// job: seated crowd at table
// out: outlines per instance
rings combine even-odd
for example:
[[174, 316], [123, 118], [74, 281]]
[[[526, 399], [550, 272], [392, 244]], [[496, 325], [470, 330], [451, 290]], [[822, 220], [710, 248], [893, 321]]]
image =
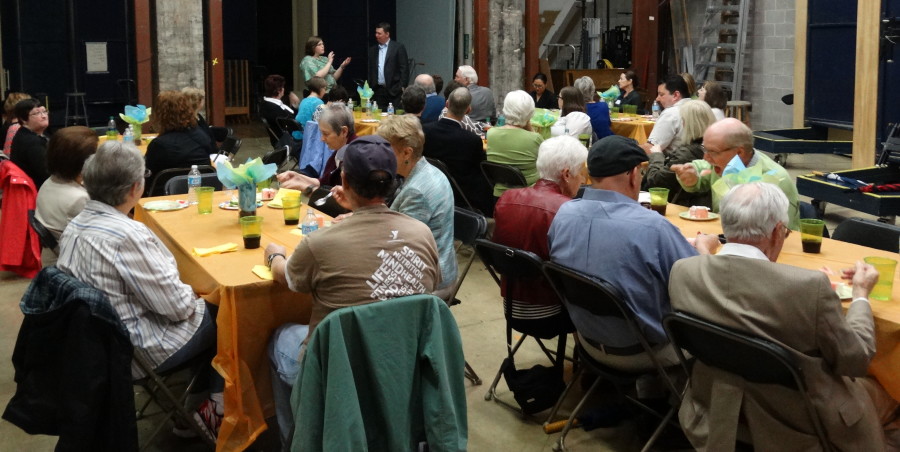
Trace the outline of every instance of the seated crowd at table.
[[[310, 94], [302, 99], [285, 95], [283, 76], [268, 75], [259, 114], [273, 128], [280, 117], [315, 122], [329, 157], [323, 169], [296, 168], [276, 175], [281, 187], [310, 195], [318, 188], [332, 191], [334, 201], [349, 212], [334, 218], [333, 226], [307, 234], [292, 250], [272, 242], [260, 253], [276, 283], [313, 296], [309, 324], [285, 324], [272, 331], [268, 349], [277, 422], [283, 447], [288, 449], [294, 420], [290, 392], [302, 369], [304, 350], [320, 321], [338, 309], [414, 294], [433, 294], [449, 303], [459, 273], [454, 237], [454, 208], [467, 206], [454, 195], [450, 179], [427, 159], [439, 160], [476, 210], [495, 220], [491, 239], [610, 283], [617, 288], [662, 364], [678, 372], [678, 356], [663, 327], [663, 316], [679, 309], [784, 345], [803, 363], [811, 396], [832, 446], [842, 450], [880, 450], [886, 447], [882, 426], [894, 421], [897, 404], [866, 371], [875, 352], [873, 313], [868, 300], [879, 273], [863, 262], [841, 273], [853, 287], [846, 313], [824, 273], [776, 263], [787, 236], [799, 228], [798, 192], [786, 169], [753, 148], [752, 130], [736, 118], [721, 118], [719, 101], [721, 86], [704, 83], [698, 100], [680, 75], [666, 76], [657, 86], [657, 101], [664, 109], [644, 144], [612, 133], [609, 105], [598, 98], [593, 80], [585, 76], [556, 94], [546, 89], [546, 75], [533, 76], [534, 93], [519, 90], [503, 93], [499, 111], [506, 123], [492, 124], [499, 114], [493, 91], [478, 84], [478, 75], [471, 66], [460, 66], [442, 96], [433, 76], [421, 75], [401, 92], [393, 92], [384, 73], [372, 84], [404, 114], [383, 117], [375, 135], [360, 136], [339, 80], [348, 58], [335, 70], [320, 38], [311, 36], [302, 65]], [[59, 240], [57, 268], [103, 291], [128, 331], [136, 351], [163, 372], [216, 347], [216, 306], [206, 302], [181, 280], [175, 256], [151, 230], [128, 215], [144, 196], [146, 172], [208, 164], [216, 145], [202, 116], [203, 96], [189, 90], [159, 92], [151, 117], [159, 133], [143, 156], [132, 143], [102, 142], [87, 127], [66, 127], [47, 137], [48, 112], [38, 99], [24, 98], [4, 107], [6, 139], [0, 178], [6, 191], [10, 173], [28, 178], [38, 217]], [[679, 423], [693, 446], [702, 450], [733, 449], [738, 424], [749, 424], [753, 446], [759, 450], [816, 449], [819, 440], [804, 419], [796, 391], [740, 382], [722, 370], [695, 362], [679, 412]], [[534, 321], [568, 312], [580, 344], [592, 359], [619, 370], [637, 373], [654, 368], [650, 355], [635, 347], [635, 336], [622, 321], [599, 318], [574, 306], [533, 306], [556, 296], [546, 282], [535, 281], [508, 294], [521, 314], [535, 308]], [[710, 233], [687, 238], [671, 221], [638, 203], [639, 192], [654, 187], [670, 188], [670, 203], [707, 206], [719, 214], [726, 244]], [[224, 379], [210, 370], [209, 396], [196, 411], [196, 419], [214, 438], [228, 409], [223, 400]], [[529, 185], [523, 189], [489, 185], [479, 167], [484, 160], [517, 167]], [[560, 109], [563, 132], [551, 138], [532, 129], [536, 104]], [[619, 78], [621, 94], [615, 105], [641, 105], [630, 69]], [[639, 387], [637, 398], [659, 399], [659, 387]], [[584, 133], [592, 137], [589, 149], [577, 138]], [[295, 131], [297, 142], [309, 137]]]

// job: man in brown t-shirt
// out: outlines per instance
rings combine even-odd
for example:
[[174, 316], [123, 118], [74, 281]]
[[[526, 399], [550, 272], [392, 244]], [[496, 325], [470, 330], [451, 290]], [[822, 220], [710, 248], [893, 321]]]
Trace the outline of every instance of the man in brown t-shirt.
[[293, 417], [289, 403], [291, 389], [300, 371], [300, 359], [304, 348], [315, 327], [328, 313], [343, 307], [359, 305], [412, 294], [431, 293], [440, 281], [437, 247], [430, 229], [424, 224], [403, 214], [389, 210], [385, 203], [396, 187], [396, 157], [389, 143], [379, 136], [363, 136], [347, 146], [342, 167], [342, 185], [332, 188], [335, 200], [354, 214], [329, 228], [313, 232], [303, 239], [289, 258], [285, 258], [285, 248], [272, 243], [264, 250], [276, 282], [287, 284], [294, 291], [312, 293], [313, 303], [309, 325], [287, 324], [278, 328], [270, 341], [269, 352], [272, 363], [273, 392], [282, 441], [286, 446], [293, 426]]

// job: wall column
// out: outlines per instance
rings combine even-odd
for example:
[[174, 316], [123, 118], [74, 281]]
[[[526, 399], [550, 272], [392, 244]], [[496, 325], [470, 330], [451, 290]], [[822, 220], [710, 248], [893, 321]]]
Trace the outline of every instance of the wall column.
[[[189, 86], [201, 88], [205, 86], [204, 67], [204, 30], [202, 5], [201, 0], [156, 0], [156, 44], [157, 90], [176, 90]], [[221, 18], [221, 3], [218, 11]]]
[[880, 24], [881, 0], [859, 0], [857, 15], [857, 43], [856, 68], [868, 68], [864, 70], [858, 70], [855, 74], [852, 167], [859, 168], [871, 166], [875, 163], [876, 139], [878, 123], [877, 113], [878, 99]]

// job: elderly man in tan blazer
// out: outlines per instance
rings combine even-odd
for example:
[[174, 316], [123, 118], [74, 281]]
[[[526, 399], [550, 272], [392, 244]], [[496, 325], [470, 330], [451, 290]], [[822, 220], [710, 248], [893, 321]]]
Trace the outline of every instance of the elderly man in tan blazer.
[[[843, 277], [852, 281], [854, 298], [844, 316], [841, 304], [825, 273], [775, 263], [788, 233], [788, 199], [776, 185], [759, 182], [736, 186], [723, 198], [720, 211], [723, 230], [728, 241], [717, 255], [691, 257], [677, 262], [671, 272], [669, 290], [673, 309], [690, 313], [718, 324], [771, 340], [786, 347], [800, 359], [812, 399], [832, 445], [836, 450], [884, 451], [884, 437], [874, 405], [862, 381], [875, 350], [873, 318], [867, 297], [878, 278], [877, 270], [861, 261], [853, 268], [843, 270]], [[735, 375], [705, 365], [698, 361], [694, 365], [689, 386], [679, 413], [680, 422], [689, 439], [698, 450], [734, 450], [738, 421], [748, 426], [755, 450], [820, 450], [817, 437], [799, 395], [793, 391], [779, 386], [750, 383]]]

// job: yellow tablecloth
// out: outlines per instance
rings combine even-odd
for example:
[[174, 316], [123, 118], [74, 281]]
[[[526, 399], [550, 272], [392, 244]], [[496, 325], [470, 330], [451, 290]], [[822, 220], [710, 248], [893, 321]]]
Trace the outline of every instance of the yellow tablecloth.
[[[302, 238], [289, 232], [297, 226], [284, 226], [282, 211], [265, 206], [257, 208], [257, 214], [264, 217], [261, 248], [252, 250], [244, 249], [238, 222], [238, 212], [219, 208], [230, 192], [214, 192], [214, 206], [212, 214], [200, 215], [194, 205], [178, 211], [146, 211], [140, 206], [148, 200], [183, 198], [183, 195], [142, 199], [135, 209], [135, 219], [144, 223], [153, 231], [175, 256], [182, 279], [207, 301], [219, 306], [217, 321], [218, 333], [217, 355], [212, 363], [225, 379], [225, 416], [217, 442], [217, 451], [234, 451], [246, 449], [266, 427], [265, 418], [274, 414], [267, 347], [268, 340], [275, 328], [287, 322], [308, 323], [311, 309], [310, 295], [292, 292], [284, 285], [261, 279], [251, 272], [255, 265], [264, 264], [264, 247], [270, 243], [277, 243], [286, 247], [290, 254]], [[198, 257], [191, 254], [194, 247], [208, 248], [228, 242], [239, 243], [237, 252]]]
[[630, 121], [621, 121], [611, 120], [611, 129], [613, 133], [622, 136], [633, 139], [640, 144], [642, 144], [646, 142], [654, 126], [654, 122], [641, 119], [637, 119]]
[[354, 124], [356, 136], [370, 135], [374, 135], [380, 125], [380, 122], [364, 122], [360, 119], [355, 119]]
[[[138, 149], [140, 150], [142, 155], [145, 155], [147, 151], [147, 147], [150, 141], [158, 136], [158, 134], [143, 134], [142, 137], [141, 143], [137, 145]], [[103, 144], [108, 138], [104, 135], [99, 137], [99, 144]], [[119, 141], [123, 140], [122, 139], [121, 135], [118, 140]]]
[[[885, 388], [894, 399], [900, 400], [900, 282], [895, 271], [892, 297], [890, 301], [871, 300], [875, 324], [877, 352], [869, 367], [869, 371]], [[827, 266], [837, 274], [831, 278], [834, 282], [840, 278], [840, 269], [853, 266], [855, 262], [869, 256], [879, 256], [897, 259], [897, 254], [824, 238], [820, 254], [803, 253], [800, 234], [795, 233], [788, 236], [777, 262], [799, 267], [816, 270]], [[719, 220], [702, 222], [686, 220], [678, 216], [682, 212], [687, 211], [686, 207], [669, 204], [666, 217], [681, 230], [686, 237], [695, 237], [698, 231], [703, 233], [720, 234], [722, 230]]]

